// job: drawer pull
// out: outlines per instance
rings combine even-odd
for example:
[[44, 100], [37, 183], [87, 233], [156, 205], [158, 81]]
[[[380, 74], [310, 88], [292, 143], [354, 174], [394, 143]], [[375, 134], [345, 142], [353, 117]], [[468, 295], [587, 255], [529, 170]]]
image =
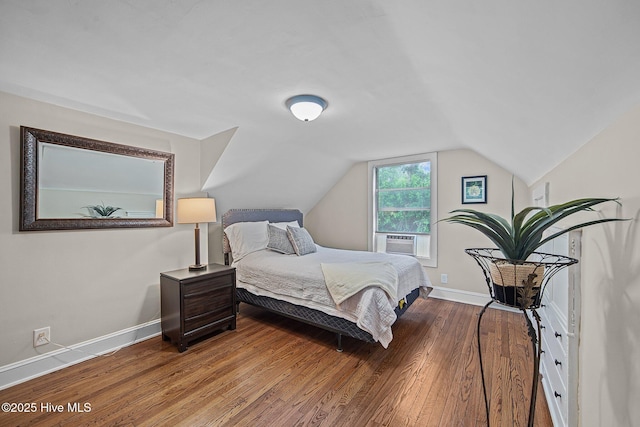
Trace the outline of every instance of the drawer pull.
[[555, 337], [557, 338], [562, 337], [562, 334], [561, 334], [556, 331], [557, 332], [554, 332]]
[[540, 325], [541, 330], [542, 329], [546, 329], [546, 326], [542, 325]]
[[555, 362], [554, 360], [556, 366], [558, 365], [562, 365], [562, 363], [556, 359], [555, 358]]
[[561, 394], [560, 394], [556, 391], [554, 391], [554, 396], [557, 398], [561, 398]]

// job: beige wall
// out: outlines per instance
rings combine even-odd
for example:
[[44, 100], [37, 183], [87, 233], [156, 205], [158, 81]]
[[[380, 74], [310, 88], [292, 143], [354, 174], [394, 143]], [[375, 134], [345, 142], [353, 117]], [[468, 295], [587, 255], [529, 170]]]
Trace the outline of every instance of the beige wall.
[[580, 265], [582, 277], [582, 317], [579, 354], [580, 388], [579, 406], [581, 426], [640, 426], [640, 323], [640, 230], [637, 223], [640, 210], [640, 108], [636, 108], [622, 117], [535, 184], [550, 182], [550, 203], [556, 203], [580, 197], [622, 197], [622, 208], [613, 204], [603, 209], [602, 215], [635, 218], [633, 222], [605, 224], [583, 229], [583, 255]]
[[[451, 210], [466, 207], [500, 214], [506, 217], [510, 216], [511, 200], [511, 173], [482, 156], [470, 150], [453, 150], [438, 153], [438, 218], [445, 218]], [[368, 188], [367, 179], [368, 169], [366, 161], [353, 166], [349, 171], [323, 198], [306, 216], [305, 224], [317, 243], [324, 246], [363, 250], [367, 249], [367, 196]], [[466, 247], [491, 247], [492, 243], [479, 233], [460, 225], [445, 223], [438, 223], [438, 268], [425, 268], [433, 284], [444, 288], [486, 294], [487, 289], [480, 270], [473, 260], [463, 252]], [[461, 176], [487, 175], [488, 203], [477, 205], [461, 205]], [[530, 204], [528, 187], [517, 178], [515, 182], [516, 198], [516, 208]], [[448, 284], [440, 284], [440, 276], [443, 272], [448, 275]]]
[[319, 245], [353, 250], [367, 250], [367, 208], [368, 204], [367, 193], [367, 174], [368, 169], [366, 161], [354, 165], [343, 177], [306, 215], [304, 219], [304, 225]]
[[[126, 229], [31, 232], [18, 232], [20, 189], [20, 147], [19, 126], [26, 126], [175, 153], [175, 189], [177, 197], [197, 193], [200, 188], [198, 141], [74, 111], [6, 94], [0, 92], [0, 199], [4, 201], [0, 206], [0, 305], [0, 366], [23, 360], [56, 349], [51, 345], [32, 348], [33, 329], [50, 326], [52, 340], [65, 345], [76, 344], [159, 318], [159, 272], [185, 267], [193, 262], [193, 226], [179, 223], [173, 227]], [[202, 245], [206, 260], [206, 244]]]

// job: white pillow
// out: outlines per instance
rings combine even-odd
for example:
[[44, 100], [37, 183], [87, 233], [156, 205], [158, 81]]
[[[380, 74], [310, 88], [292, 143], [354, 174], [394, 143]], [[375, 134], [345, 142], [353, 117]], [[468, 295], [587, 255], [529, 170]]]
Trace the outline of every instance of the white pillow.
[[227, 236], [232, 251], [233, 261], [236, 262], [240, 260], [248, 254], [256, 251], [266, 249], [269, 241], [268, 230], [268, 220], [257, 222], [243, 222], [235, 223], [225, 228], [224, 232]]
[[300, 228], [298, 221], [293, 221], [289, 222], [285, 222], [269, 223], [272, 225], [278, 228], [282, 229], [286, 231], [287, 227], [287, 226], [296, 227]]

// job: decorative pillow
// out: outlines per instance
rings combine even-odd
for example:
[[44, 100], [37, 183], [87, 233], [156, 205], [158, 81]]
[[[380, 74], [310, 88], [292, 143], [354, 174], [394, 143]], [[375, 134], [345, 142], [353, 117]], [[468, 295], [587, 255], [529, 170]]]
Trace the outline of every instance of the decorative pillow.
[[268, 249], [284, 254], [294, 254], [295, 251], [289, 239], [286, 229], [281, 228], [274, 224], [268, 224], [268, 231], [269, 239], [267, 247]]
[[234, 262], [238, 261], [248, 254], [256, 251], [266, 249], [269, 241], [268, 230], [268, 221], [262, 221], [258, 222], [239, 222], [226, 227], [224, 231], [228, 238], [231, 249]]
[[299, 227], [295, 227], [287, 226], [287, 234], [296, 254], [300, 256], [315, 252], [318, 250], [311, 236], [305, 228]]
[[300, 226], [298, 222], [299, 221], [292, 221], [290, 222], [282, 222], [270, 223], [270, 225], [272, 225], [276, 227], [286, 231], [287, 226], [297, 227], [299, 228]]

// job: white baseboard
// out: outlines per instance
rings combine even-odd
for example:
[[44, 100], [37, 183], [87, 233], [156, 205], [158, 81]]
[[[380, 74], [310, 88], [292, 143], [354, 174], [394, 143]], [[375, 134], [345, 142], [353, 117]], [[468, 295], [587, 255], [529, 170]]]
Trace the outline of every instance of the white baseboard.
[[487, 294], [484, 294], [461, 290], [441, 287], [433, 286], [433, 289], [429, 295], [429, 297], [468, 304], [480, 306], [483, 306], [489, 302], [490, 298]]
[[[478, 306], [484, 306], [492, 299], [487, 293], [479, 293], [443, 287], [432, 286], [433, 289], [429, 295], [429, 297]], [[496, 308], [514, 312], [520, 312], [520, 310], [496, 303], [490, 306], [490, 308]]]
[[0, 390], [67, 367], [98, 356], [110, 353], [119, 349], [159, 335], [161, 331], [160, 318], [152, 321], [80, 343], [69, 346], [11, 364], [0, 367]]

